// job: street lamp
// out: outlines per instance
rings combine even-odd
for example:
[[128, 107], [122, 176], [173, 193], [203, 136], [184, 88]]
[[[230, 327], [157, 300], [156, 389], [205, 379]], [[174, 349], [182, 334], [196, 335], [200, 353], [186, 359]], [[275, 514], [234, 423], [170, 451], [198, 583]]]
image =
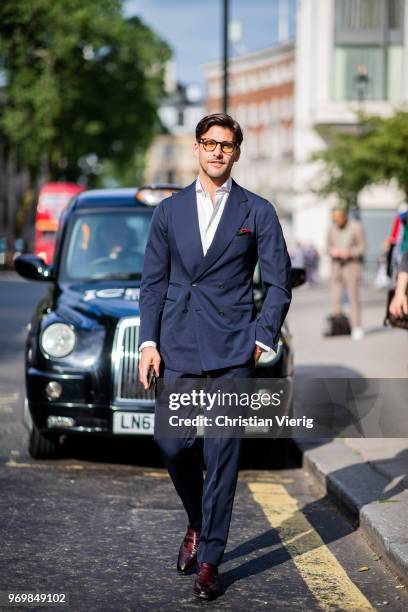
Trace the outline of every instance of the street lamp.
[[362, 64], [357, 65], [356, 75], [354, 77], [354, 81], [356, 86], [357, 94], [357, 98], [359, 103], [360, 111], [361, 109], [362, 104], [366, 98], [368, 85], [370, 80], [368, 74], [368, 70], [366, 66]]
[[[356, 73], [353, 79], [356, 87], [358, 104], [358, 113], [357, 132], [358, 136], [362, 134], [363, 124], [363, 104], [367, 96], [367, 90], [370, 79], [368, 75], [368, 68], [363, 64], [359, 64], [356, 69]], [[350, 196], [350, 200], [349, 207], [356, 219], [360, 219], [360, 212], [358, 202], [358, 194], [353, 192]]]
[[228, 113], [228, 47], [228, 33], [229, 11], [229, 0], [223, 0], [223, 109], [224, 113]]

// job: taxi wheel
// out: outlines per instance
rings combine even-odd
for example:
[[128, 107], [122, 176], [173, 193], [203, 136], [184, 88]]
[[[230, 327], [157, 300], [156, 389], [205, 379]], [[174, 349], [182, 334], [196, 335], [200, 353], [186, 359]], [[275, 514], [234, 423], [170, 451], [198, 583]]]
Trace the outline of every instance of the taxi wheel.
[[270, 455], [271, 461], [276, 469], [282, 469], [289, 468], [290, 464], [292, 445], [292, 441], [287, 438], [278, 438], [270, 440]]
[[31, 457], [35, 459], [47, 459], [56, 456], [59, 446], [59, 436], [54, 435], [52, 434], [46, 435], [42, 433], [34, 426], [33, 426], [30, 433], [29, 444], [28, 450]]

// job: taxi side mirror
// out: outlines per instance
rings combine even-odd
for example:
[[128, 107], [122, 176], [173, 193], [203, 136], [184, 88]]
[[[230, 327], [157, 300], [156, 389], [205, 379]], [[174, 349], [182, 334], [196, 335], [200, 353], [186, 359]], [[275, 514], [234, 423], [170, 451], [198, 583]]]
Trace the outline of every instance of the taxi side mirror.
[[31, 254], [29, 255], [21, 255], [15, 258], [14, 265], [16, 272], [25, 279], [39, 281], [44, 281], [49, 282], [53, 280], [52, 267], [47, 265], [42, 258]]

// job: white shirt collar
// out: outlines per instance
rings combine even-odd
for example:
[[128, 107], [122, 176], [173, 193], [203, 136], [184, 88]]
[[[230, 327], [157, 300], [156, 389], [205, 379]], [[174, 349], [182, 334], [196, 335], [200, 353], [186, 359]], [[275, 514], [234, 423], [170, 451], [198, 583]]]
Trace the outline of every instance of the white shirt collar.
[[[233, 178], [229, 177], [228, 178], [221, 187], [217, 188], [216, 193], [223, 192], [227, 192], [228, 194], [231, 190], [232, 184], [232, 179]], [[201, 183], [199, 177], [197, 177], [196, 184], [196, 192], [200, 192], [205, 193], [204, 189], [202, 188]]]

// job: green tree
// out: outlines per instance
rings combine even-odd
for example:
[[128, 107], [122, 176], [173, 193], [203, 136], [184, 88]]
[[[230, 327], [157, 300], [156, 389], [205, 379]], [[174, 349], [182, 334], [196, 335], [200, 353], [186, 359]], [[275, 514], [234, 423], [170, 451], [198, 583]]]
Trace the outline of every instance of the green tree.
[[356, 205], [358, 194], [364, 187], [378, 183], [386, 183], [392, 179], [396, 180], [400, 189], [404, 191], [408, 198], [408, 167], [406, 160], [408, 153], [408, 112], [400, 110], [391, 117], [386, 118], [375, 116], [359, 116], [355, 131], [353, 133], [336, 130], [332, 128], [321, 128], [319, 132], [329, 145], [326, 149], [315, 154], [312, 159], [323, 162], [322, 183], [316, 191], [323, 196], [335, 194], [342, 203], [347, 206]]
[[408, 111], [403, 110], [399, 110], [392, 116], [387, 118], [375, 117], [368, 118], [367, 125], [370, 132], [370, 138], [369, 145], [371, 149], [373, 158], [375, 158], [374, 175], [375, 182], [385, 182], [391, 179], [395, 179], [400, 189], [405, 193], [406, 199], [408, 201]]
[[112, 168], [118, 176], [135, 164], [135, 156], [147, 148], [158, 127], [157, 106], [163, 92], [163, 67], [170, 55], [170, 48], [136, 17], [123, 19], [121, 0], [57, 0], [3, 0], [0, 4], [0, 143], [6, 156], [12, 152], [18, 167], [28, 168], [33, 185], [40, 173], [45, 173], [47, 178], [77, 180], [85, 175], [90, 186], [97, 183], [104, 168]]

